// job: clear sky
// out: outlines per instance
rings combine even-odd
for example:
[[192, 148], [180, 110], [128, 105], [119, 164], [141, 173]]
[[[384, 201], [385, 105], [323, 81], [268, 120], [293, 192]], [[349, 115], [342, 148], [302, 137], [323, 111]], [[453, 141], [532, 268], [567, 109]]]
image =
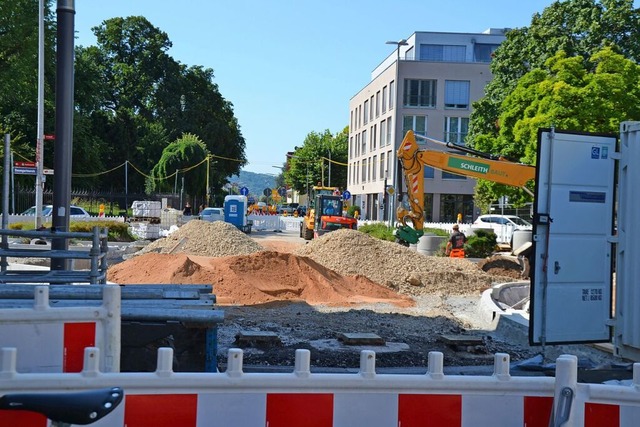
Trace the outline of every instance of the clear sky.
[[75, 2], [76, 45], [95, 45], [95, 39], [91, 28], [113, 17], [143, 16], [155, 26], [167, 33], [174, 46], [168, 52], [174, 59], [189, 66], [200, 65], [214, 70], [215, 80], [223, 97], [232, 103], [246, 143], [246, 154], [249, 162], [243, 169], [251, 172], [277, 174], [285, 160], [286, 152], [303, 143], [308, 132], [329, 130], [335, 134], [348, 125], [350, 99], [369, 82], [372, 70], [395, 50], [384, 41], [406, 38], [417, 31], [481, 32], [488, 28], [514, 28], [528, 26], [534, 13], [543, 11], [554, 0], [460, 0], [453, 2], [426, 0], [367, 1], [363, 0], [188, 0], [177, 1], [157, 0], [112, 0], [99, 2], [83, 0]]

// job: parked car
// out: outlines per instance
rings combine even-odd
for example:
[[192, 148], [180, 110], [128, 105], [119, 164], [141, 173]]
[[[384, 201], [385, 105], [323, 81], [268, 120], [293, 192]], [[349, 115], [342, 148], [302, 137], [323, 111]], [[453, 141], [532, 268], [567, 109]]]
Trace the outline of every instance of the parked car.
[[219, 207], [209, 207], [204, 209], [200, 214], [201, 220], [206, 221], [224, 221], [224, 209]]
[[485, 214], [487, 215], [480, 215], [474, 222], [471, 228], [492, 229], [497, 237], [497, 242], [500, 243], [510, 244], [512, 240], [512, 235], [515, 230], [532, 230], [532, 224], [517, 216], [513, 215]]
[[277, 207], [277, 213], [279, 214], [283, 214], [292, 215], [294, 211], [295, 212], [299, 205], [298, 203], [290, 203], [286, 204], [282, 204]]
[[[88, 212], [84, 208], [77, 206], [72, 205], [69, 212], [70, 218], [89, 218], [90, 216]], [[43, 205], [42, 216], [44, 217], [48, 217], [52, 216], [53, 205]], [[23, 215], [35, 215], [37, 207], [33, 206], [21, 213]]]

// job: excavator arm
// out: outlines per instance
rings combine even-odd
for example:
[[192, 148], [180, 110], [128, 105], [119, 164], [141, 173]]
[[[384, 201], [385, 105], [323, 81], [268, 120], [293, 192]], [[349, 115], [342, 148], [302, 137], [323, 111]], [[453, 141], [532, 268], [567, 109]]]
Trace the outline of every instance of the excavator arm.
[[[423, 234], [424, 220], [424, 165], [430, 166], [448, 172], [479, 179], [484, 179], [503, 184], [519, 187], [526, 189], [525, 184], [535, 178], [535, 167], [500, 159], [496, 159], [491, 156], [481, 157], [454, 154], [444, 151], [422, 149], [418, 146], [414, 132], [410, 130], [406, 134], [397, 152], [397, 156], [401, 163], [407, 192], [410, 209], [400, 204], [396, 212], [398, 220], [401, 224], [396, 231], [396, 240], [406, 245], [417, 242]], [[432, 141], [445, 145], [450, 148], [457, 148], [448, 144], [429, 139]], [[410, 226], [407, 221], [412, 221]]]

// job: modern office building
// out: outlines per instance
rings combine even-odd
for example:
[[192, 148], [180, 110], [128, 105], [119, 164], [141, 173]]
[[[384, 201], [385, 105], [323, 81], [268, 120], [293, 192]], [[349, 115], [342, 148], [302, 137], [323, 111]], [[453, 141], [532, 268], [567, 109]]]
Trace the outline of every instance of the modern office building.
[[[415, 32], [408, 39], [388, 43], [397, 47], [372, 73], [371, 81], [350, 100], [350, 114], [348, 168], [348, 189], [353, 197], [353, 203], [360, 206], [362, 217], [371, 220], [386, 220], [393, 217], [395, 195], [386, 198], [388, 202], [385, 206], [385, 184], [397, 192], [399, 179], [396, 152], [407, 130], [441, 141], [464, 144], [473, 102], [483, 97], [485, 86], [492, 78], [489, 66], [493, 52], [505, 38], [506, 29], [490, 29], [480, 33]], [[425, 166], [425, 221], [454, 221], [461, 212], [465, 221], [472, 221], [478, 214], [473, 203], [475, 180]], [[427, 143], [425, 149], [443, 149], [436, 145]]]

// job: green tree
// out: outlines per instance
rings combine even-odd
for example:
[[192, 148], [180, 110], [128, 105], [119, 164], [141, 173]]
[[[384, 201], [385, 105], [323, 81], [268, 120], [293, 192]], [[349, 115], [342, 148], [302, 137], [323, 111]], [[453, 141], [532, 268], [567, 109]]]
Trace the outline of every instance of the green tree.
[[310, 187], [322, 183], [324, 177], [324, 185], [328, 185], [328, 172], [329, 152], [331, 152], [331, 186], [346, 188], [347, 180], [347, 170], [348, 128], [334, 135], [327, 129], [322, 133], [312, 132], [307, 135], [301, 147], [297, 147], [293, 155], [285, 166], [284, 175], [286, 183], [301, 194], [307, 194], [307, 185]]
[[[546, 62], [562, 50], [567, 58], [576, 57], [583, 61], [584, 72], [593, 73], [598, 61], [589, 60], [595, 53], [608, 46], [613, 50], [636, 63], [640, 58], [640, 10], [633, 7], [633, 0], [567, 0], [554, 2], [542, 12], [533, 16], [530, 26], [508, 31], [506, 40], [496, 51], [490, 67], [494, 77], [485, 90], [486, 96], [475, 103], [470, 123], [470, 130], [466, 143], [478, 150], [524, 160], [525, 151], [516, 140], [506, 138], [501, 128], [511, 126], [505, 120], [514, 120], [514, 116], [501, 117], [505, 107], [503, 103], [516, 88], [521, 78], [536, 79], [536, 70], [544, 72], [551, 63]], [[515, 189], [480, 181], [476, 191], [476, 203], [485, 204], [507, 194], [512, 202], [523, 202], [528, 198]], [[533, 115], [533, 110], [527, 110], [524, 114]], [[608, 95], [599, 94], [601, 100]]]
[[[523, 76], [516, 87], [502, 104], [499, 118], [500, 128], [498, 136], [491, 142], [512, 156], [523, 159], [525, 163], [535, 164], [538, 129], [553, 126], [557, 129], [588, 132], [617, 133], [622, 120], [640, 120], [640, 66], [607, 47], [596, 53], [586, 62], [580, 57], [567, 57], [563, 51], [546, 61], [544, 69], [536, 69]], [[484, 203], [491, 201], [498, 194], [508, 193], [511, 199], [522, 202], [524, 196], [513, 189], [508, 189], [493, 183], [483, 181], [478, 184], [476, 191], [479, 200]]]
[[201, 197], [206, 194], [206, 167], [207, 163], [206, 160], [209, 154], [205, 145], [196, 135], [190, 134], [184, 134], [182, 137], [166, 146], [158, 163], [153, 169], [151, 173], [151, 177], [153, 183], [152, 189], [160, 191], [172, 191], [175, 182], [167, 179], [175, 174], [178, 170], [180, 179], [184, 178], [185, 190], [187, 194], [193, 197], [197, 196]]

